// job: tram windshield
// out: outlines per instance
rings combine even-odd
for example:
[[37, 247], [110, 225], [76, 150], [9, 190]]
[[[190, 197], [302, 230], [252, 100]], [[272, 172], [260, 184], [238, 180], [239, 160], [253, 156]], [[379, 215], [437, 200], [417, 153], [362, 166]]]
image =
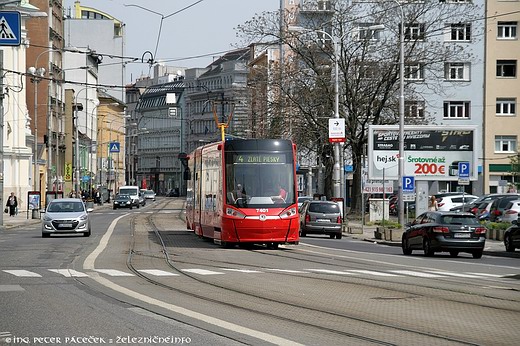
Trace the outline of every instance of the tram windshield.
[[294, 176], [293, 158], [292, 153], [263, 153], [255, 152], [247, 153], [242, 152], [226, 155], [226, 203], [245, 208], [272, 207], [285, 207], [295, 203]]

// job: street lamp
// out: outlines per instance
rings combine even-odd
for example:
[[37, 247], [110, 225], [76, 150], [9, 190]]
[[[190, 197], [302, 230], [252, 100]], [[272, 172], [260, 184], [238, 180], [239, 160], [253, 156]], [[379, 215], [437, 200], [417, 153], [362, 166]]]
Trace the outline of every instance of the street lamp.
[[400, 39], [399, 43], [400, 47], [399, 67], [400, 81], [399, 113], [399, 153], [398, 166], [399, 170], [398, 183], [398, 189], [399, 223], [403, 228], [404, 222], [404, 212], [403, 189], [404, 165], [404, 63], [405, 65], [404, 56], [404, 12], [402, 4], [398, 0], [394, 0], [399, 6], [401, 13], [400, 27], [399, 31]]
[[[334, 118], [340, 118], [339, 111], [339, 59], [340, 57], [339, 44], [350, 32], [349, 30], [340, 36], [333, 35], [323, 30], [315, 29], [311, 29], [295, 26], [289, 26], [289, 31], [300, 31], [321, 33], [329, 38], [333, 43], [334, 65], [334, 77], [335, 81], [334, 88]], [[341, 178], [340, 151], [340, 143], [336, 142], [334, 145], [334, 151], [333, 182], [333, 197], [341, 197], [344, 183]], [[369, 30], [379, 30], [384, 29], [384, 25], [373, 25], [365, 28]]]
[[38, 85], [45, 73], [47, 71], [43, 68], [28, 67], [28, 74], [32, 76], [31, 81], [34, 85], [34, 178], [33, 187], [34, 191], [38, 191], [39, 174], [38, 155], [38, 101]]

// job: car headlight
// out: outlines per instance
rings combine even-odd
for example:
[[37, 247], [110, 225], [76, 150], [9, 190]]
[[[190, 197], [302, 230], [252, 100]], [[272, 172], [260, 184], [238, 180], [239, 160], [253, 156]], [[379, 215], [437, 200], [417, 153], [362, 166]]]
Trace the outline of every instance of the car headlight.
[[78, 218], [82, 221], [84, 221], [88, 220], [88, 216], [87, 215], [83, 215]]
[[52, 217], [51, 219], [48, 215], [45, 214], [43, 217], [43, 221], [49, 222], [52, 221]]

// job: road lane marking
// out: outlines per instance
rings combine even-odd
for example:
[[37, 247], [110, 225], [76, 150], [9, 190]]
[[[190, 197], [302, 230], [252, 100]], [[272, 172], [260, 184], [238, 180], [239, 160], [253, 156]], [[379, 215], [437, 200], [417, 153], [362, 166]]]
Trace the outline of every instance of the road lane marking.
[[469, 274], [459, 273], [442, 271], [428, 271], [431, 273], [441, 275], [456, 277], [467, 278], [482, 278], [482, 276], [473, 275]]
[[390, 273], [374, 271], [366, 270], [348, 270], [348, 272], [364, 274], [377, 276], [392, 277], [397, 277], [401, 275], [399, 275]]
[[347, 275], [356, 275], [353, 273], [349, 273], [349, 272], [333, 270], [321, 269], [305, 269], [306, 271], [310, 271], [315, 272], [328, 274]]
[[439, 278], [446, 277], [442, 275], [432, 274], [433, 273], [418, 272], [406, 270], [391, 270], [390, 272], [398, 274], [403, 274], [403, 275], [420, 277], [429, 278]]
[[30, 271], [24, 270], [2, 270], [5, 272], [14, 275], [18, 277], [42, 277], [41, 275]]
[[88, 277], [88, 274], [84, 273], [69, 269], [48, 269], [48, 271], [54, 272], [62, 275], [66, 277]]
[[129, 273], [117, 270], [111, 269], [93, 269], [97, 272], [98, 272], [114, 277], [125, 277], [134, 276], [134, 274]]
[[242, 269], [238, 269], [226, 268], [221, 270], [228, 271], [244, 273], [263, 273], [263, 272], [255, 270]]
[[305, 271], [297, 270], [280, 269], [270, 268], [265, 268], [266, 271], [272, 271], [276, 272], [289, 273], [302, 274], [306, 273]]
[[179, 274], [174, 273], [166, 271], [153, 269], [146, 270], [138, 270], [139, 272], [148, 274], [156, 276], [179, 276]]
[[183, 272], [191, 273], [195, 274], [204, 275], [221, 275], [226, 273], [219, 272], [203, 269], [182, 269]]
[[[25, 291], [25, 289], [19, 285], [0, 285], [0, 292], [10, 292], [21, 291]], [[1, 338], [1, 334], [0, 332], [0, 336]]]

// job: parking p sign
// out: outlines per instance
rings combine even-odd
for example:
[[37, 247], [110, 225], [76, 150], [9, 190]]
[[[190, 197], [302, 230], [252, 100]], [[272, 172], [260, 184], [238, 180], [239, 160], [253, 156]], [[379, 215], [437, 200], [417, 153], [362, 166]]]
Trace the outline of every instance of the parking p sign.
[[402, 186], [403, 192], [414, 192], [415, 187], [414, 178], [413, 176], [403, 176]]
[[469, 178], [470, 176], [470, 164], [471, 163], [462, 161], [458, 163], [458, 177], [461, 178]]

